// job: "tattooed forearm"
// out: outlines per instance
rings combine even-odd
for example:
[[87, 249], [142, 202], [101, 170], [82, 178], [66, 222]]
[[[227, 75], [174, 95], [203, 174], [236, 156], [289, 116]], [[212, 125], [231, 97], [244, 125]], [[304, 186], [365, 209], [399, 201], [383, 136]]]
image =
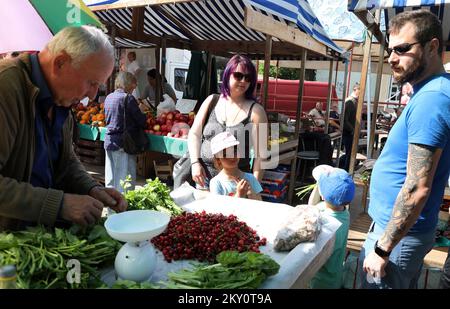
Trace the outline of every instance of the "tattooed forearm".
[[386, 249], [391, 250], [409, 230], [416, 221], [428, 197], [427, 188], [431, 187], [432, 178], [434, 174], [435, 158], [436, 149], [424, 145], [410, 144], [408, 150], [407, 175], [402, 188], [399, 193], [393, 208], [393, 212], [383, 235], [380, 240], [380, 245]]

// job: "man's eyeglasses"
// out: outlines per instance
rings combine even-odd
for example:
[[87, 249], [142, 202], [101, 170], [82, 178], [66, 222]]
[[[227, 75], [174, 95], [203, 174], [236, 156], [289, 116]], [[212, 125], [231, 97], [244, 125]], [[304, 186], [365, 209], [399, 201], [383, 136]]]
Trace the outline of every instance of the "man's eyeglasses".
[[406, 53], [411, 50], [412, 46], [423, 42], [417, 41], [419, 42], [409, 43], [404, 43], [396, 46], [392, 48], [387, 48], [388, 55], [390, 56], [392, 52], [394, 52], [398, 55], [402, 55]]
[[240, 81], [245, 80], [245, 82], [250, 82], [251, 80], [251, 76], [250, 74], [246, 74], [239, 72], [233, 72], [232, 74], [235, 80]]

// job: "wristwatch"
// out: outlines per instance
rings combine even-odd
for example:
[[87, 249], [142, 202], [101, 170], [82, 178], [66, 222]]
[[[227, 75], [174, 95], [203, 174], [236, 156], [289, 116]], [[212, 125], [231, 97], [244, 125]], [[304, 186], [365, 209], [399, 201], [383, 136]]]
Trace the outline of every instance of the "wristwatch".
[[389, 252], [384, 250], [378, 246], [378, 239], [375, 243], [374, 250], [377, 255], [383, 258], [386, 257], [390, 257], [388, 256], [392, 253], [391, 252], [390, 250]]

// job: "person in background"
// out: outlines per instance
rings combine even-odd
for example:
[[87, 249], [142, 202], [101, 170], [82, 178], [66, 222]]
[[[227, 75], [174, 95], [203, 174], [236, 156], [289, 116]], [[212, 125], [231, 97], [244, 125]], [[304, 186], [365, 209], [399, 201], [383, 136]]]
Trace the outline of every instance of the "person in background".
[[410, 99], [413, 94], [413, 88], [410, 83], [406, 83], [402, 85], [400, 104], [404, 106], [408, 103]]
[[214, 157], [214, 161], [216, 168], [220, 171], [218, 175], [211, 179], [210, 184], [210, 192], [215, 194], [222, 195], [233, 196], [242, 198], [246, 198], [258, 200], [262, 200], [260, 194], [263, 190], [257, 179], [250, 173], [246, 173], [241, 171], [238, 166], [239, 160], [237, 156], [237, 145], [239, 145], [239, 141], [229, 132], [221, 132], [211, 139], [211, 150]]
[[[128, 63], [126, 67], [126, 71], [134, 75], [137, 81], [138, 79], [139, 81], [139, 77], [141, 70], [140, 66], [137, 60], [136, 53], [137, 52], [132, 51], [127, 54], [128, 62]], [[140, 96], [139, 90], [136, 86], [132, 94], [137, 100]]]
[[[262, 152], [259, 148], [259, 124], [268, 124], [266, 113], [262, 106], [255, 102], [254, 93], [257, 78], [255, 66], [248, 57], [241, 55], [235, 55], [228, 62], [224, 71], [220, 97], [211, 112], [207, 123], [205, 123], [208, 110], [216, 95], [210, 95], [202, 104], [196, 116], [188, 137], [188, 145], [190, 157], [192, 164], [192, 179], [200, 188], [208, 188], [208, 181], [205, 170], [200, 161], [202, 160], [212, 177], [219, 173], [214, 166], [210, 143], [212, 138], [220, 132], [229, 131], [237, 138], [240, 143], [238, 147], [239, 163], [239, 169], [244, 172], [252, 172], [256, 179], [261, 180], [263, 173], [261, 166], [261, 156]], [[250, 151], [253, 147], [254, 153], [253, 167], [250, 167]]]
[[347, 208], [353, 199], [355, 192], [355, 185], [351, 177], [345, 170], [332, 167], [328, 165], [319, 165], [313, 169], [313, 176], [317, 182], [316, 190], [311, 195], [319, 194], [324, 201], [317, 204], [313, 203], [325, 214], [335, 218], [342, 224], [336, 232], [336, 236], [333, 251], [329, 259], [316, 274], [308, 285], [312, 288], [325, 289], [338, 289], [342, 287], [343, 279], [343, 268], [350, 222], [350, 215]]
[[[107, 96], [105, 100], [105, 111], [106, 131], [104, 143], [104, 147], [106, 152], [105, 173], [105, 183], [106, 187], [114, 188], [120, 192], [124, 191], [119, 181], [126, 179], [127, 175], [131, 175], [131, 186], [127, 189], [134, 190], [136, 178], [136, 155], [132, 155], [125, 152], [123, 148], [123, 144], [122, 135], [124, 131], [124, 120], [128, 126], [141, 127], [145, 127], [146, 121], [146, 116], [141, 111], [136, 100], [131, 94], [136, 87], [137, 82], [135, 76], [128, 72], [119, 72], [115, 80], [115, 91]], [[127, 118], [125, 121], [125, 114]], [[128, 127], [126, 129], [133, 129]]]
[[329, 133], [334, 132], [340, 129], [339, 120], [339, 115], [338, 106], [337, 102], [332, 102], [331, 109], [329, 115]]
[[345, 101], [344, 104], [345, 108], [344, 115], [344, 122], [342, 138], [342, 143], [344, 147], [345, 151], [345, 155], [340, 159], [344, 161], [343, 168], [347, 171], [349, 171], [351, 155], [353, 140], [354, 130], [356, 118], [356, 109], [357, 103], [360, 93], [360, 87], [358, 83], [356, 83], [351, 94]]
[[[156, 91], [155, 93], [156, 86], [156, 82], [157, 74], [156, 69], [152, 69], [147, 72], [147, 76], [148, 84], [145, 88], [140, 98], [143, 99], [147, 98], [151, 101], [155, 102]], [[173, 100], [176, 105], [177, 99], [177, 98], [174, 90], [171, 85], [167, 82], [166, 78], [164, 78], [164, 81], [162, 81], [161, 101], [163, 101], [163, 95], [166, 94]]]
[[324, 114], [322, 104], [322, 102], [317, 102], [315, 106], [316, 107], [309, 111], [308, 115], [312, 116], [312, 117], [314, 121], [317, 126], [321, 127], [325, 126]]
[[136, 58], [136, 52], [132, 51], [127, 54], [128, 64], [126, 67], [127, 72], [131, 73], [132, 74], [137, 78], [138, 71], [140, 70], [140, 66]]
[[426, 9], [402, 12], [391, 19], [389, 29], [390, 36], [388, 61], [391, 67], [395, 81], [401, 84], [408, 82], [414, 87], [414, 94], [390, 132], [384, 149], [374, 166], [370, 183], [370, 195], [369, 214], [373, 221], [362, 249], [360, 258], [362, 262], [361, 276], [362, 288], [416, 288], [421, 271], [425, 255], [433, 248], [438, 219], [438, 215], [450, 169], [450, 74], [445, 73], [442, 61], [443, 44], [442, 26], [436, 15]]
[[340, 114], [339, 116], [338, 104], [337, 102], [333, 102], [331, 106], [331, 108], [329, 116], [330, 118], [335, 120], [339, 120]]
[[88, 174], [74, 153], [72, 141], [73, 128], [75, 124], [70, 114], [70, 107], [85, 97], [94, 98], [100, 85], [106, 82], [114, 67], [114, 51], [108, 37], [99, 29], [89, 26], [64, 28], [53, 37], [41, 52], [34, 54], [23, 53], [13, 61], [0, 61], [0, 230], [18, 230], [34, 224], [53, 226], [62, 221], [83, 225], [94, 224], [101, 216], [104, 206], [112, 207], [115, 211], [124, 211], [127, 207], [126, 201], [117, 190], [102, 187]]

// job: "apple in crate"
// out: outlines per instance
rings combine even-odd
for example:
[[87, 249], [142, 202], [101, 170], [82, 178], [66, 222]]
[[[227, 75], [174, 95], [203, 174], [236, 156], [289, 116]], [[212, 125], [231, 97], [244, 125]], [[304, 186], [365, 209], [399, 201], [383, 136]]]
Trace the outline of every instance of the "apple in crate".
[[190, 129], [185, 127], [184, 127], [180, 129], [180, 133], [181, 137], [185, 137], [185, 135], [187, 139], [188, 134]]
[[155, 124], [153, 127], [153, 131], [158, 132], [159, 132], [161, 127], [160, 126], [159, 124]]

